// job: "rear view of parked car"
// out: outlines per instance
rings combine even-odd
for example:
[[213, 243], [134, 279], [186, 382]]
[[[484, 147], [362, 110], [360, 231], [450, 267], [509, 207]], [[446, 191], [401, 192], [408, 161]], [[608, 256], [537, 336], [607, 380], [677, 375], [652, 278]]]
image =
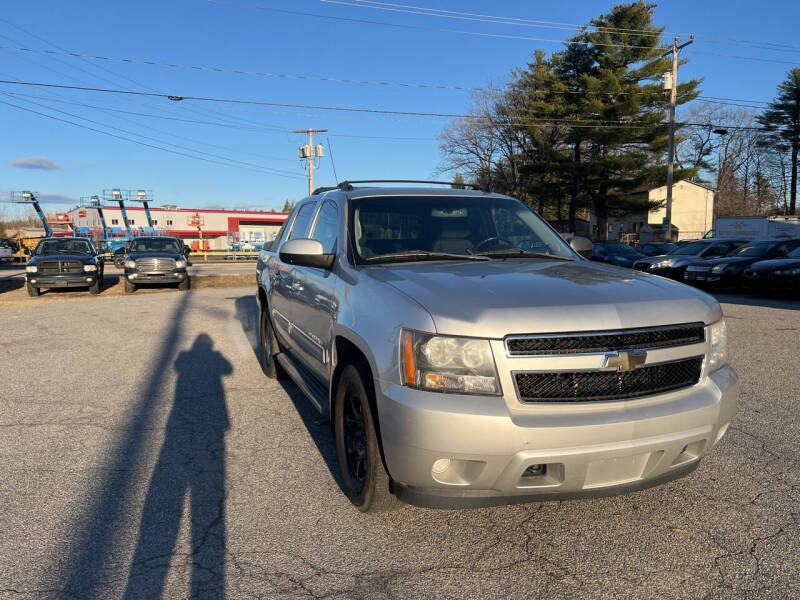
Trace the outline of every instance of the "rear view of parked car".
[[683, 275], [688, 265], [699, 260], [721, 257], [746, 243], [749, 240], [741, 239], [729, 239], [723, 240], [710, 239], [706, 240], [697, 240], [679, 246], [668, 254], [659, 256], [655, 256], [638, 260], [633, 265], [634, 269], [678, 280], [683, 282]]
[[742, 274], [748, 267], [757, 262], [765, 260], [784, 258], [792, 251], [800, 246], [800, 239], [795, 240], [771, 240], [750, 242], [734, 250], [724, 257], [693, 262], [687, 267], [684, 276], [684, 281], [690, 284], [712, 288], [732, 287], [736, 288], [740, 287]]

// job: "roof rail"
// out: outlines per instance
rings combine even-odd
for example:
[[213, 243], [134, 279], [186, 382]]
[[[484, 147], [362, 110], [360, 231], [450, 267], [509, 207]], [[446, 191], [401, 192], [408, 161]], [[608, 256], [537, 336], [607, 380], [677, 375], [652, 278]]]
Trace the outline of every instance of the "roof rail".
[[342, 186], [322, 186], [324, 187], [319, 187], [313, 190], [313, 191], [311, 195], [316, 195], [329, 191], [338, 189]]
[[456, 189], [463, 188], [471, 188], [475, 190], [481, 190], [485, 192], [490, 192], [489, 188], [481, 185], [462, 182], [449, 182], [422, 180], [390, 180], [356, 180], [344, 181], [338, 184], [338, 189], [349, 191], [353, 189], [353, 184], [380, 183], [420, 184], [435, 185], [448, 185]]

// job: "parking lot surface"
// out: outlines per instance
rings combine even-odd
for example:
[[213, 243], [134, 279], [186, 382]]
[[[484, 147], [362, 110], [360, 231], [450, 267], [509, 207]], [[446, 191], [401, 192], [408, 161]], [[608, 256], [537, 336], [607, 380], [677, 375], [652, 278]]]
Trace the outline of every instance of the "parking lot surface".
[[103, 302], [35, 303], [0, 311], [2, 377], [0, 409], [0, 598], [322, 598], [800, 598], [800, 357], [800, 302], [721, 296], [728, 324], [731, 361], [741, 377], [740, 413], [726, 436], [690, 477], [637, 493], [605, 499], [541, 503], [465, 511], [441, 511], [408, 507], [378, 516], [358, 514], [340, 491], [331, 431], [292, 384], [276, 384], [262, 376], [254, 350], [256, 306], [251, 287], [112, 297]]

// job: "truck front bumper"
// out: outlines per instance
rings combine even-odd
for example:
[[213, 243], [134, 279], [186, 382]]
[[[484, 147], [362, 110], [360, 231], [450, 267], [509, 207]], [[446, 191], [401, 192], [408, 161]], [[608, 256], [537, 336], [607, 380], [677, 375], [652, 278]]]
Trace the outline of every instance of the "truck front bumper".
[[701, 456], [720, 440], [737, 411], [738, 377], [727, 365], [689, 388], [634, 400], [574, 405], [522, 407], [517, 398], [472, 396], [427, 392], [392, 384], [382, 385], [377, 400], [384, 457], [398, 497], [407, 502], [423, 506], [450, 508], [609, 495], [646, 488], [683, 476], [695, 469]]
[[188, 276], [185, 271], [165, 272], [140, 272], [132, 270], [125, 270], [125, 277], [130, 281], [135, 284], [177, 283], [185, 280]]
[[93, 285], [97, 278], [96, 272], [83, 272], [85, 273], [67, 274], [50, 274], [26, 273], [27, 282], [32, 286], [38, 288], [53, 288], [76, 287], [89, 287]]

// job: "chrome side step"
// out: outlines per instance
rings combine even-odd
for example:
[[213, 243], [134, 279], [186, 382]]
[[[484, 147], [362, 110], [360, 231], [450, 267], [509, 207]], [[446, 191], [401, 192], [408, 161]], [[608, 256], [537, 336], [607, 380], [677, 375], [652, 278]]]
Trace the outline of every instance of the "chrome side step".
[[307, 397], [318, 411], [324, 416], [329, 417], [328, 391], [318, 382], [316, 378], [286, 352], [282, 352], [274, 356], [282, 368], [286, 371], [293, 381]]

